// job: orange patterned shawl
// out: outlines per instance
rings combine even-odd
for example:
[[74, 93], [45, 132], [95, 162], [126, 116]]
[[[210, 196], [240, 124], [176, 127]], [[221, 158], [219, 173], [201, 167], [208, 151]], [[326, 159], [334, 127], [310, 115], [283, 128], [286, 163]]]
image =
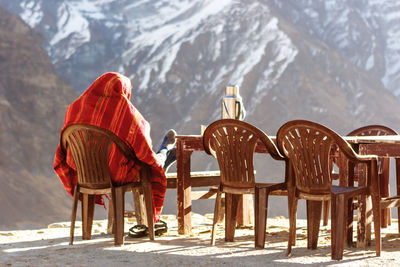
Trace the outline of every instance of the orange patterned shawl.
[[[131, 83], [128, 78], [120, 74], [110, 72], [102, 75], [76, 100], [68, 107], [65, 117], [65, 122], [60, 134], [68, 125], [76, 123], [86, 123], [104, 128], [109, 130], [126, 142], [134, 151], [137, 158], [141, 161], [151, 165], [151, 175], [150, 180], [151, 184], [155, 218], [158, 220], [162, 210], [166, 189], [166, 178], [162, 167], [156, 159], [155, 153], [152, 149], [152, 142], [150, 136], [150, 125], [133, 105], [129, 100], [131, 95]], [[127, 160], [114, 145], [110, 152], [110, 170], [113, 181], [117, 184], [121, 184], [129, 182], [138, 181], [140, 168], [136, 163]], [[54, 169], [70, 196], [77, 181], [76, 169], [72, 157], [68, 151], [66, 156], [62, 151], [60, 145], [58, 145], [54, 162]], [[97, 204], [104, 204], [103, 199], [99, 198], [96, 201]]]

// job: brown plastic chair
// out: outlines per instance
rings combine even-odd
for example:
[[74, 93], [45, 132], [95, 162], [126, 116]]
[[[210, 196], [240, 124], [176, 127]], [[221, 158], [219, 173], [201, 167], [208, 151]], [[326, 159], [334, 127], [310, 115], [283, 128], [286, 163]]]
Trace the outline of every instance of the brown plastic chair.
[[[378, 168], [380, 188], [380, 197], [389, 197], [390, 192], [389, 179], [389, 162], [390, 162], [389, 158], [379, 158], [378, 163]], [[359, 128], [349, 133], [348, 136], [371, 136], [392, 135], [398, 135], [398, 133], [392, 129], [388, 127], [380, 125], [370, 125], [363, 127]], [[385, 228], [389, 225], [391, 225], [391, 220], [390, 209], [388, 208], [381, 211], [381, 227]], [[360, 168], [356, 168], [355, 174], [357, 178], [357, 170]], [[399, 168], [398, 164], [396, 161], [396, 168]], [[397, 209], [400, 211], [400, 208]]]
[[[378, 169], [380, 190], [380, 194], [381, 198], [385, 198], [389, 197], [390, 192], [389, 181], [389, 158], [378, 158]], [[392, 129], [388, 127], [380, 125], [369, 125], [356, 129], [351, 132], [346, 136], [371, 136], [394, 135], [398, 135], [398, 133]], [[386, 208], [381, 211], [381, 227], [385, 228], [389, 225], [391, 225], [391, 219], [390, 208]], [[354, 180], [358, 182], [358, 173], [364, 171], [363, 166], [361, 165], [355, 167], [354, 176], [355, 174]], [[332, 155], [332, 160], [337, 166], [341, 154], [337, 152]], [[324, 225], [327, 225], [328, 218], [329, 212], [329, 206], [325, 208], [328, 212], [324, 212], [324, 218], [323, 216]], [[396, 169], [400, 171], [400, 161], [396, 159]], [[355, 201], [353, 206], [357, 206], [357, 202]], [[349, 230], [349, 234], [353, 234], [351, 230]], [[400, 212], [400, 208], [398, 206], [398, 212]], [[351, 236], [348, 237], [351, 238]]]
[[113, 210], [113, 223], [114, 241], [115, 245], [122, 245], [124, 241], [124, 195], [126, 191], [131, 191], [139, 188], [143, 195], [145, 200], [148, 226], [150, 239], [154, 240], [153, 208], [149, 178], [149, 167], [142, 163], [143, 166], [140, 174], [140, 182], [121, 185], [116, 185], [111, 181], [109, 166], [109, 155], [110, 149], [113, 144], [122, 152], [127, 159], [131, 160], [135, 159], [134, 153], [124, 142], [111, 132], [102, 128], [86, 124], [74, 124], [69, 126], [63, 131], [61, 140], [62, 148], [65, 152], [69, 149], [73, 158], [77, 171], [77, 183], [74, 188], [73, 197], [74, 195], [71, 219], [70, 242], [71, 246], [73, 243], [76, 214], [78, 199], [82, 199], [82, 239], [90, 239], [93, 220], [95, 198], [99, 195], [106, 194], [111, 194], [112, 203], [109, 208]]
[[[342, 260], [346, 228], [348, 222], [349, 202], [354, 197], [360, 195], [372, 195], [376, 251], [378, 257], [381, 251], [380, 234], [380, 221], [375, 219], [380, 217], [379, 196], [377, 181], [377, 157], [372, 155], [358, 155], [344, 139], [333, 131], [322, 125], [313, 122], [302, 120], [295, 120], [284, 124], [277, 132], [277, 143], [279, 150], [289, 158], [290, 166], [288, 189], [288, 197], [289, 219], [290, 224], [288, 246], [287, 252], [291, 255], [291, 248], [295, 241], [296, 235], [296, 216], [298, 199], [305, 199], [307, 203], [307, 228], [308, 248], [317, 249], [319, 228], [321, 217], [321, 209], [323, 201], [331, 200], [331, 258], [337, 260]], [[330, 154], [333, 143], [340, 149], [350, 162], [367, 164], [368, 174], [368, 186], [362, 187], [340, 186], [333, 186], [331, 177]], [[350, 171], [347, 175], [352, 180], [353, 176]]]
[[[221, 194], [225, 192], [225, 241], [233, 241], [236, 224], [238, 205], [241, 195], [246, 194], [254, 194], [257, 187], [263, 190], [267, 190], [269, 194], [282, 195], [286, 193], [286, 183], [267, 184], [255, 183], [253, 160], [253, 156], [258, 142], [262, 143], [273, 158], [277, 160], [286, 160], [279, 153], [273, 141], [263, 132], [257, 128], [247, 123], [232, 119], [223, 119], [215, 122], [208, 126], [205, 131], [203, 137], [203, 144], [206, 152], [216, 158], [219, 164], [221, 180], [217, 193], [214, 212], [211, 240], [211, 246], [215, 245], [215, 228], [220, 210], [221, 202]], [[267, 212], [267, 205], [268, 195], [264, 194], [263, 203], [256, 199], [255, 204], [255, 243], [257, 247], [263, 247], [265, 242], [265, 232]]]
[[[397, 207], [399, 215], [400, 213], [400, 202], [399, 204], [400, 192], [397, 188], [397, 196], [390, 196], [389, 175], [389, 158], [384, 158], [380, 157], [378, 160], [378, 171], [381, 205], [380, 203], [381, 211], [381, 227], [385, 228], [389, 225], [391, 225], [391, 220], [390, 207]], [[394, 135], [398, 135], [398, 133], [392, 129], [388, 127], [380, 125], [369, 125], [357, 129], [349, 133], [348, 136], [373, 136]], [[400, 160], [396, 158], [396, 178], [397, 184], [399, 184], [400, 174], [399, 175], [400, 165]], [[364, 167], [362, 166], [355, 166], [355, 180], [357, 180], [359, 173], [365, 172]], [[352, 229], [348, 229], [348, 239], [352, 240]], [[368, 242], [371, 239], [370, 234], [370, 230], [367, 230], [367, 238]], [[354, 202], [353, 208], [357, 207], [358, 202]], [[370, 224], [368, 224], [366, 228], [370, 229]], [[400, 225], [400, 221], [398, 221], [399, 227]], [[400, 227], [399, 232], [400, 234]]]

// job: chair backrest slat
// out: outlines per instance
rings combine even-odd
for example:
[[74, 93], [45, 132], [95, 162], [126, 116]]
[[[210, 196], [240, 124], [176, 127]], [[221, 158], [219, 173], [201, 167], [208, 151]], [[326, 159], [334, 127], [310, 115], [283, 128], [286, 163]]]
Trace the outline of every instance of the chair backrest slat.
[[277, 142], [279, 150], [288, 157], [295, 175], [295, 184], [297, 189], [302, 192], [314, 194], [329, 194], [331, 189], [332, 182], [331, 175], [331, 168], [330, 159], [331, 149], [338, 147], [344, 150], [345, 154], [354, 157], [355, 153], [344, 139], [333, 131], [322, 125], [313, 122], [301, 120], [297, 120], [286, 123], [278, 130], [277, 137]]
[[206, 152], [212, 155], [217, 159], [221, 173], [221, 184], [228, 186], [240, 188], [251, 188], [255, 186], [254, 167], [254, 153], [258, 142], [260, 141], [266, 146], [268, 150], [273, 150], [270, 155], [279, 160], [285, 159], [280, 154], [272, 140], [263, 132], [257, 128], [247, 123], [241, 121], [230, 119], [223, 119], [215, 122], [208, 126], [203, 135], [203, 143]]
[[[370, 125], [362, 127], [361, 127], [354, 130], [347, 135], [350, 136], [375, 136], [394, 135], [398, 135], [398, 133], [394, 130], [388, 127], [381, 125]], [[386, 158], [380, 157], [378, 160], [378, 167], [380, 171], [378, 172], [381, 172], [382, 164], [385, 159]]]
[[391, 135], [398, 135], [398, 133], [394, 130], [388, 127], [381, 125], [369, 125], [354, 130], [347, 135], [350, 136], [372, 136]]
[[65, 129], [62, 134], [61, 139], [62, 148], [65, 153], [69, 150], [74, 161], [76, 167], [78, 179], [78, 184], [90, 188], [94, 188], [98, 189], [103, 188], [108, 188], [112, 186], [112, 184], [109, 167], [110, 148], [114, 143], [120, 151], [128, 158], [133, 159], [134, 157], [133, 151], [120, 139], [110, 131], [96, 126], [85, 124], [72, 124]]

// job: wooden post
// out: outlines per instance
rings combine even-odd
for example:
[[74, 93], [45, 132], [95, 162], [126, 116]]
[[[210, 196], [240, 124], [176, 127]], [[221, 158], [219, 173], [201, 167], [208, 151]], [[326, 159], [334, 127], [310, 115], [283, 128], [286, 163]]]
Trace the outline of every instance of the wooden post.
[[237, 221], [237, 225], [242, 227], [244, 226], [248, 226], [253, 224], [254, 212], [253, 207], [254, 207], [252, 195], [245, 194], [247, 195], [242, 195], [240, 198], [238, 209]]
[[[396, 191], [397, 195], [400, 195], [400, 159], [398, 158], [395, 159], [396, 165]], [[400, 234], [400, 220], [398, 219], [398, 230]], [[398, 212], [398, 218], [400, 217], [400, 207], [397, 208]]]
[[191, 218], [191, 196], [190, 173], [190, 158], [192, 151], [183, 150], [185, 145], [183, 140], [177, 139], [177, 158], [180, 158], [182, 160], [177, 161], [177, 200], [178, 208], [177, 206], [178, 228], [178, 234], [190, 234], [192, 229]]

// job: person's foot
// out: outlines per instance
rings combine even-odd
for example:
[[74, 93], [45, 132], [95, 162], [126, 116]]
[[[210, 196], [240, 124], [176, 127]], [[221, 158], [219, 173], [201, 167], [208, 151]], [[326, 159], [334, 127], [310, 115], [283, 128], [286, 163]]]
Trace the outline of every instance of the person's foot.
[[176, 131], [172, 129], [170, 129], [165, 135], [163, 140], [157, 153], [162, 150], [165, 149], [169, 150], [173, 148], [176, 142], [175, 136], [177, 135]]
[[165, 161], [164, 166], [163, 168], [165, 172], [167, 172], [169, 168], [176, 160], [176, 147], [173, 148], [167, 152], [167, 157]]

